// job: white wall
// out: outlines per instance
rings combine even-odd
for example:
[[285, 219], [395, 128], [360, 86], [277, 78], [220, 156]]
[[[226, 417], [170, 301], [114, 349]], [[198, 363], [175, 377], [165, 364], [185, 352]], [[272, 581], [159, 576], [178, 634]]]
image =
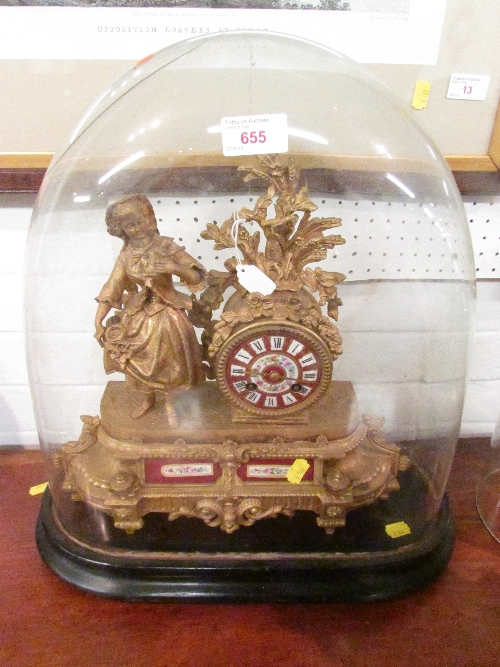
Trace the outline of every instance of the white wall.
[[22, 279], [24, 250], [32, 208], [36, 197], [30, 194], [16, 195], [4, 194], [0, 196], [0, 271], [2, 287], [2, 301], [0, 323], [0, 446], [13, 445], [38, 446], [38, 440], [28, 384], [28, 379], [25, 360], [23, 326], [23, 298]]
[[[0, 333], [0, 446], [19, 445], [36, 448], [38, 441], [30, 396], [24, 355], [22, 278], [24, 249], [34, 198], [31, 194], [2, 194], [0, 198], [0, 271], [3, 281]], [[472, 231], [477, 267], [477, 307], [475, 319], [475, 339], [461, 431], [464, 436], [489, 435], [500, 412], [500, 286], [500, 265], [498, 281], [495, 274], [500, 248], [500, 233], [493, 231], [500, 229], [500, 197], [469, 199], [464, 202]], [[358, 360], [346, 353], [337, 369], [337, 373], [351, 377]], [[339, 328], [349, 330], [349, 315], [355, 300], [345, 299], [345, 306], [341, 313]], [[363, 299], [362, 288], [354, 284], [348, 289], [352, 299]], [[432, 374], [435, 361], [431, 361], [424, 372]], [[380, 334], [372, 331], [373, 337]], [[348, 216], [347, 209], [342, 216]], [[351, 331], [350, 340], [354, 340]]]

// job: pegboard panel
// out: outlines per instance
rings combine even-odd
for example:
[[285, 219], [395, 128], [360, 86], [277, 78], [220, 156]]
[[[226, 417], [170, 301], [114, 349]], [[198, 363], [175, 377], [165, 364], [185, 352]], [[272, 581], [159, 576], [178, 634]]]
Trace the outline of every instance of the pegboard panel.
[[464, 205], [469, 223], [474, 251], [476, 270], [476, 279], [500, 279], [500, 197], [488, 197], [464, 198]]
[[[352, 197], [345, 199], [317, 195], [313, 198], [318, 207], [315, 215], [321, 217], [340, 217], [343, 224], [330, 232], [341, 235], [347, 242], [328, 253], [332, 260], [327, 269], [344, 273], [349, 281], [381, 279], [456, 279], [469, 279], [467, 264], [470, 243], [466, 233], [456, 234], [456, 221], [450, 219], [446, 208], [431, 204], [378, 201]], [[224, 194], [205, 197], [151, 197], [157, 216], [162, 235], [171, 236], [208, 269], [223, 269], [223, 262], [235, 254], [234, 250], [213, 251], [213, 243], [199, 238], [200, 234], [208, 222], [220, 224], [244, 206], [253, 209], [257, 196]], [[255, 222], [249, 230], [258, 229]]]

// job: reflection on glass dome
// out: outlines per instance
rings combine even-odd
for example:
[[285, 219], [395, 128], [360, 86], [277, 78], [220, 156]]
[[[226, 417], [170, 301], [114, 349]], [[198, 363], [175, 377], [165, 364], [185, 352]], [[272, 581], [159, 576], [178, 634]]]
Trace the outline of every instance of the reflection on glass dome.
[[[160, 589], [173, 594], [167, 569], [174, 563], [185, 576], [179, 554], [222, 579], [241, 562], [251, 596], [250, 569], [284, 567], [293, 580], [307, 561], [319, 583], [309, 599], [366, 599], [396, 595], [422, 586], [444, 567], [451, 549], [449, 510], [443, 496], [458, 434], [463, 400], [474, 276], [467, 224], [455, 184], [441, 156], [388, 91], [354, 62], [324, 47], [281, 35], [239, 32], [196, 38], [170, 47], [130, 71], [95, 102], [55, 158], [44, 182], [30, 231], [27, 267], [27, 345], [38, 426], [52, 485], [39, 521], [39, 547], [47, 563], [63, 576], [56, 553], [62, 539], [77, 565], [69, 580], [91, 590], [124, 597], [141, 597], [132, 562], [163, 568]], [[89, 584], [83, 573], [102, 566], [101, 574], [121, 567], [102, 584]], [[359, 573], [365, 567], [378, 569], [377, 592]], [[354, 567], [348, 595], [342, 570]], [[194, 575], [189, 581], [203, 598], [204, 585]]]

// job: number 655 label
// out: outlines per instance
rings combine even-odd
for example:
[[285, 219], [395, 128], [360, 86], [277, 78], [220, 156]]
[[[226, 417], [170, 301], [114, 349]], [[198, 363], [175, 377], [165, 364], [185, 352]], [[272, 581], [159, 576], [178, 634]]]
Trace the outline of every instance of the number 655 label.
[[262, 114], [256, 115], [229, 117], [221, 118], [221, 130], [224, 156], [265, 154], [272, 153], [284, 153], [288, 151], [288, 139], [287, 118], [286, 114]]

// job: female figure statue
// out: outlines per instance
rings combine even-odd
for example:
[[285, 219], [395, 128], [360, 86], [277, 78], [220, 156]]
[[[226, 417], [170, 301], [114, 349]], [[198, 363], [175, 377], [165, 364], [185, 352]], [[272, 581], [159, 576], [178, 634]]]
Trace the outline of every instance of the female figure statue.
[[[153, 208], [149, 200], [142, 194], [122, 198], [107, 209], [106, 220], [108, 232], [123, 239], [124, 245], [108, 280], [97, 297], [98, 305], [95, 322], [96, 338], [104, 349], [104, 366], [107, 373], [116, 371], [125, 373], [127, 388], [139, 399], [131, 417], [140, 418], [155, 404], [155, 390], [166, 394], [165, 409], [169, 425], [174, 428], [179, 424], [167, 393], [174, 388], [189, 388], [204, 380], [200, 346], [185, 311], [191, 309], [192, 303], [189, 296], [174, 290], [172, 276], [177, 276], [193, 292], [203, 287], [204, 268], [170, 238], [160, 236]], [[112, 307], [118, 310], [115, 315], [102, 324]]]

